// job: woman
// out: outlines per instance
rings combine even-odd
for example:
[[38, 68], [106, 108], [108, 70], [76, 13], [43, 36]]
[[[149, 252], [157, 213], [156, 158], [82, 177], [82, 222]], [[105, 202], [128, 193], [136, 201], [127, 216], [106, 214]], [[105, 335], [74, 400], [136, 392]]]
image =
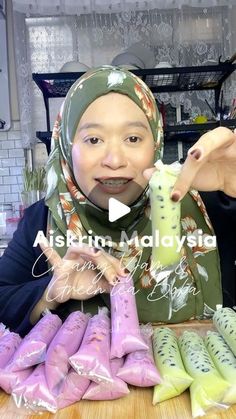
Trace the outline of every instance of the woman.
[[[147, 184], [155, 161], [162, 156], [162, 132], [160, 120], [154, 97], [146, 85], [132, 73], [115, 67], [105, 66], [88, 72], [75, 82], [68, 93], [55, 125], [52, 138], [52, 151], [48, 162], [46, 199], [27, 209], [15, 235], [0, 261], [0, 321], [24, 336], [39, 318], [45, 307], [54, 310], [63, 318], [76, 308], [96, 313], [98, 305], [109, 304], [109, 292], [120, 276], [132, 275], [135, 286], [136, 300], [140, 321], [180, 322], [193, 317], [200, 318], [211, 317], [218, 304], [222, 304], [221, 269], [224, 273], [222, 280], [227, 295], [234, 293], [234, 270], [233, 261], [236, 257], [234, 235], [228, 248], [220, 247], [220, 258], [216, 248], [191, 248], [186, 245], [182, 248], [183, 265], [165, 268], [165, 274], [158, 283], [150, 272], [151, 256], [151, 247], [140, 247], [134, 239], [133, 232], [140, 238], [151, 233], [150, 208]], [[236, 135], [226, 128], [218, 128], [204, 135], [191, 149], [171, 195], [174, 201], [182, 199], [181, 212], [182, 235], [202, 230], [204, 236], [215, 234], [199, 194], [190, 188], [215, 192], [216, 206], [222, 211], [227, 210], [224, 220], [219, 219], [211, 209], [211, 199], [208, 204], [220, 241], [225, 242], [219, 227], [224, 225], [229, 239], [235, 223], [236, 171]], [[131, 207], [131, 212], [118, 221], [110, 223], [108, 217], [108, 201], [111, 196]], [[78, 238], [85, 237], [84, 244], [76, 245], [66, 242], [68, 230]], [[91, 247], [91, 241], [95, 241], [96, 236], [107, 237], [104, 248]], [[43, 232], [50, 242], [45, 242], [39, 232]], [[127, 241], [120, 241], [121, 234], [125, 232]], [[234, 304], [235, 296], [231, 294], [231, 300], [227, 304]], [[230, 263], [224, 263], [230, 254]]]

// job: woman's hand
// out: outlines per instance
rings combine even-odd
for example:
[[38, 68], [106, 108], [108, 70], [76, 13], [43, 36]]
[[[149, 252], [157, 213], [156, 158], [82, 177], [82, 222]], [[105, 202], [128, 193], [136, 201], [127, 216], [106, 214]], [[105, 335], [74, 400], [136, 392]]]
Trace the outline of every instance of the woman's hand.
[[[224, 127], [219, 127], [202, 135], [198, 141], [189, 149], [187, 157], [171, 193], [171, 198], [175, 201], [181, 200], [185, 195], [189, 189], [193, 188], [200, 191], [213, 191], [220, 190], [232, 197], [236, 197], [236, 133]], [[154, 169], [147, 169], [144, 174], [149, 179]]]
[[211, 191], [220, 190], [232, 197], [236, 197], [236, 134], [224, 127], [220, 127], [208, 132], [201, 137], [188, 152], [187, 158], [184, 164], [175, 184], [171, 195], [176, 201], [183, 198], [190, 188], [193, 188], [202, 191]]
[[111, 286], [115, 285], [118, 281], [118, 276], [127, 276], [124, 266], [123, 268], [119, 260], [100, 249], [92, 248], [86, 245], [69, 247], [64, 257], [62, 259], [57, 252], [50, 246], [45, 237], [45, 241], [40, 243], [40, 247], [50, 263], [53, 276], [43, 295], [32, 311], [30, 317], [30, 321], [33, 325], [37, 321], [40, 315], [46, 308], [55, 309], [58, 305], [71, 299], [84, 300], [91, 298], [100, 293], [109, 293]]
[[40, 246], [46, 256], [52, 267], [53, 272], [53, 276], [47, 288], [47, 297], [48, 301], [54, 301], [58, 303], [62, 303], [70, 299], [86, 300], [101, 292], [110, 292], [110, 285], [116, 285], [119, 275], [125, 276], [125, 271], [122, 267], [119, 260], [99, 249], [93, 248], [86, 245], [69, 247], [64, 257], [60, 257], [56, 250], [40, 242]]

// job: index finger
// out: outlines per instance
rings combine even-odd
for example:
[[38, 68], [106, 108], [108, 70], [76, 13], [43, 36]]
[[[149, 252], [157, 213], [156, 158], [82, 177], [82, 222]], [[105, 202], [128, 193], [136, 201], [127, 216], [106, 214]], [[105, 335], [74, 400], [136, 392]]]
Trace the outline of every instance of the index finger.
[[235, 133], [230, 130], [230, 129], [223, 127], [218, 127], [202, 135], [199, 139], [188, 151], [188, 155], [191, 154], [195, 155], [194, 154], [198, 149], [203, 158], [209, 155], [212, 151], [216, 151], [222, 147], [227, 147], [232, 144], [235, 140]]
[[232, 144], [235, 140], [235, 134], [230, 130], [223, 127], [219, 127], [211, 131], [210, 131], [202, 136], [200, 138], [188, 151], [187, 159], [183, 165], [180, 173], [176, 181], [171, 193], [171, 197], [173, 201], [178, 201], [182, 199], [191, 187], [194, 179], [201, 168], [205, 164], [211, 153], [219, 151], [222, 147], [226, 148]]
[[204, 161], [199, 162], [199, 161], [195, 159], [192, 155], [189, 155], [186, 160], [181, 169], [181, 171], [177, 178], [177, 179], [171, 192], [171, 199], [175, 202], [180, 201], [185, 195], [191, 187], [191, 186], [196, 175], [204, 163]]
[[52, 266], [55, 266], [61, 263], [61, 258], [57, 252], [52, 248], [46, 238], [46, 236], [44, 240], [39, 242], [40, 247], [43, 252], [47, 258], [47, 262], [48, 260]]

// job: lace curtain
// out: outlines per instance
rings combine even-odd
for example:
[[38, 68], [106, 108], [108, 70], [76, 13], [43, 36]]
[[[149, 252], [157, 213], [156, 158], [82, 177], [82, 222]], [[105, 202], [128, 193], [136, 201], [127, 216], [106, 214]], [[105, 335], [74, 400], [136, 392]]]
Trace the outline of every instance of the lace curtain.
[[[64, 63], [73, 60], [79, 60], [90, 67], [110, 63], [114, 57], [128, 47], [138, 42], [142, 44], [152, 52], [154, 59], [154, 65], [164, 61], [174, 66], [207, 64], [209, 62], [218, 62], [219, 56], [224, 60], [230, 57], [236, 48], [236, 0], [190, 0], [187, 5], [183, 0], [164, 0], [148, 1], [84, 0], [79, 2], [72, 0], [29, 1], [13, 0], [15, 44], [23, 147], [30, 147], [36, 142], [35, 131], [46, 131], [45, 110], [42, 95], [32, 79], [32, 72], [58, 72]], [[199, 114], [205, 105], [205, 98], [213, 104], [213, 95], [211, 91], [175, 94], [164, 93], [157, 95], [158, 101], [175, 107], [182, 105], [185, 112], [192, 116]], [[225, 101], [230, 104], [236, 92], [236, 82], [232, 76], [225, 89]], [[50, 99], [50, 114], [52, 126], [62, 99]], [[211, 116], [209, 109], [205, 109], [206, 115]]]

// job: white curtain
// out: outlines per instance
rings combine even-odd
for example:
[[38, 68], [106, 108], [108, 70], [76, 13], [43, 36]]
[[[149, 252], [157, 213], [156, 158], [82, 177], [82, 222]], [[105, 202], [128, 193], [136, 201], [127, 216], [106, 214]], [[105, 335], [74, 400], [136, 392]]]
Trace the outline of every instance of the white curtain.
[[[86, 64], [90, 67], [105, 64], [110, 64], [114, 56], [135, 43], [140, 42], [153, 53], [155, 64], [164, 61], [174, 66], [206, 64], [213, 61], [218, 62], [219, 56], [224, 60], [230, 57], [236, 48], [236, 35], [235, 31], [236, 11], [236, 0], [191, 0], [187, 2], [180, 0], [133, 1], [99, 0], [84, 0], [79, 2], [72, 0], [45, 0], [35, 1], [13, 0], [16, 55], [22, 129], [24, 147], [29, 147], [36, 141], [35, 130], [46, 131], [46, 122], [44, 105], [41, 92], [32, 80], [31, 72], [58, 72], [66, 61], [77, 60]], [[164, 93], [158, 95], [158, 100], [166, 104], [170, 103], [173, 106], [183, 105], [185, 111], [192, 116], [201, 113], [206, 98], [212, 105], [213, 97], [211, 90], [203, 92], [174, 94]], [[232, 77], [230, 83], [230, 89], [226, 86], [224, 98], [229, 105], [236, 92], [236, 84]], [[51, 126], [59, 107], [61, 100], [50, 99]], [[210, 111], [205, 109], [205, 113], [211, 116]]]
[[235, 5], [236, 4], [235, 0], [145, 0], [98, 0], [49, 0], [31, 0], [30, 2], [25, 0], [13, 0], [15, 10], [31, 15], [33, 14], [48, 15], [75, 14], [73, 13], [80, 14], [96, 12], [99, 13], [107, 13], [108, 11], [119, 12], [126, 10], [144, 10], [157, 8], [166, 9], [181, 8], [182, 6], [201, 7], [207, 7]]

